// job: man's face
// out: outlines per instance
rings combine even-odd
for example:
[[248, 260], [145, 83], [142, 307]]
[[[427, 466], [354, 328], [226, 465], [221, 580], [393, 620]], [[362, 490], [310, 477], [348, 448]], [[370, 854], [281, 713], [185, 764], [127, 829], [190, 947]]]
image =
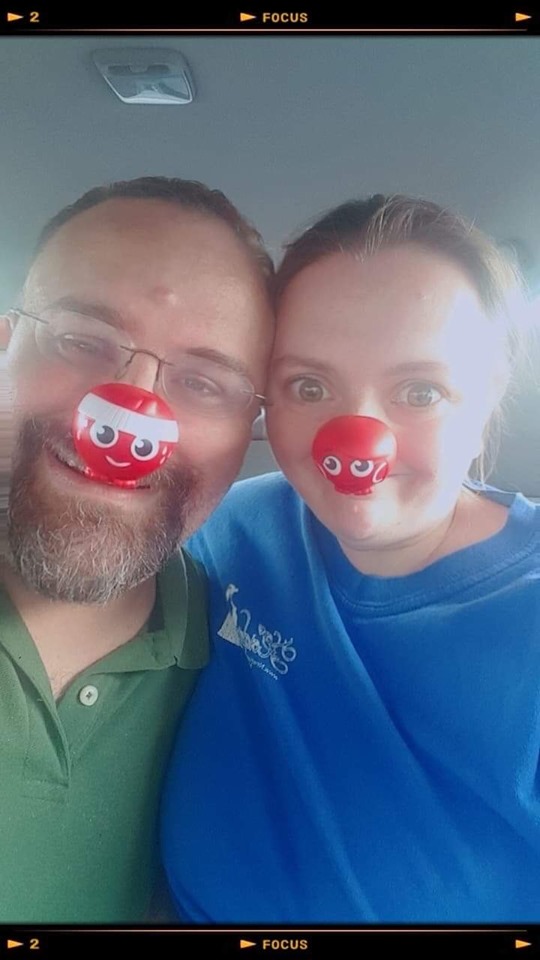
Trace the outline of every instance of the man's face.
[[[16, 388], [18, 441], [11, 490], [10, 542], [16, 565], [27, 584], [54, 598], [84, 603], [105, 601], [156, 573], [178, 545], [204, 521], [237, 475], [247, 446], [256, 406], [225, 416], [199, 412], [166, 399], [179, 423], [180, 440], [172, 457], [137, 490], [120, 489], [82, 476], [71, 436], [72, 416], [83, 395], [93, 386], [78, 365], [43, 348], [40, 338], [46, 328], [22, 316], [16, 324], [8, 352]], [[90, 318], [117, 340], [168, 360], [197, 355], [225, 370], [231, 366], [244, 371], [258, 394], [262, 392], [273, 327], [263, 281], [243, 245], [225, 223], [163, 200], [110, 200], [74, 217], [50, 239], [33, 265], [25, 288], [24, 309], [40, 317]], [[155, 382], [158, 364], [154, 356], [137, 353], [121, 377], [124, 381], [161, 394], [161, 381]]]

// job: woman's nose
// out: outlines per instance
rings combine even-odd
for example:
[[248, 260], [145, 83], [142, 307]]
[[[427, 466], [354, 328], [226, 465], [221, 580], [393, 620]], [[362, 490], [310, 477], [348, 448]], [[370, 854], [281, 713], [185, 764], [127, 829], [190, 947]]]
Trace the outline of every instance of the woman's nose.
[[382, 403], [379, 402], [376, 397], [365, 394], [366, 395], [347, 398], [347, 407], [346, 414], [373, 418], [385, 422], [387, 414]]
[[159, 375], [160, 360], [152, 354], [146, 353], [141, 351], [134, 354], [127, 361], [125, 366], [118, 375], [117, 379], [122, 382], [136, 386], [154, 393]]

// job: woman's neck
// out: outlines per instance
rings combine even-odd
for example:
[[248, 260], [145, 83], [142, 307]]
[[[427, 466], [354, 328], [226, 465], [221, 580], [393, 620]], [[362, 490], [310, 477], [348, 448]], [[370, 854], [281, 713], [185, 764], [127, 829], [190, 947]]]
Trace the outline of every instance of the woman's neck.
[[508, 508], [464, 488], [451, 512], [428, 530], [402, 543], [392, 544], [379, 548], [365, 547], [340, 541], [341, 549], [351, 564], [362, 574], [391, 578], [406, 576], [424, 569], [441, 558], [496, 534], [504, 527], [508, 514]]

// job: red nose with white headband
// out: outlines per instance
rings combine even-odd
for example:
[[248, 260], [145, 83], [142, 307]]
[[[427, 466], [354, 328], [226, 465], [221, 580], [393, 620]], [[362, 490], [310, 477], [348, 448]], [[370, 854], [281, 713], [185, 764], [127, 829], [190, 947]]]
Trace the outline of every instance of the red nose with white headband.
[[312, 447], [312, 456], [317, 467], [325, 478], [332, 484], [338, 493], [359, 496], [371, 493], [375, 485], [380, 484], [387, 476], [397, 457], [397, 442], [391, 430], [382, 422], [374, 418], [350, 415], [334, 418], [323, 425], [316, 434]]
[[135, 487], [140, 479], [152, 473], [166, 462], [174, 450], [179, 438], [178, 424], [171, 410], [162, 398], [153, 393], [130, 384], [115, 382], [96, 386], [82, 398], [75, 413], [72, 430], [75, 448], [86, 466], [85, 472], [88, 477], [121, 487]]

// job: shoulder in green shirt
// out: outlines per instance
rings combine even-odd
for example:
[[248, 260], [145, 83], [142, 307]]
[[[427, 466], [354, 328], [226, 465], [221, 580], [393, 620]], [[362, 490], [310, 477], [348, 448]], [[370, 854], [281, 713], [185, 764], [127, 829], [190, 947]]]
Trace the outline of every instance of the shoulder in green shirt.
[[191, 693], [198, 673], [209, 659], [204, 576], [188, 555], [179, 553], [158, 578], [157, 619], [151, 620], [149, 629], [79, 674], [56, 704], [39, 654], [19, 615], [4, 592], [0, 592], [0, 712], [2, 731], [0, 793], [2, 888], [0, 899], [0, 923], [110, 923], [145, 922], [158, 876], [159, 857], [157, 831], [160, 788], [177, 723]]

